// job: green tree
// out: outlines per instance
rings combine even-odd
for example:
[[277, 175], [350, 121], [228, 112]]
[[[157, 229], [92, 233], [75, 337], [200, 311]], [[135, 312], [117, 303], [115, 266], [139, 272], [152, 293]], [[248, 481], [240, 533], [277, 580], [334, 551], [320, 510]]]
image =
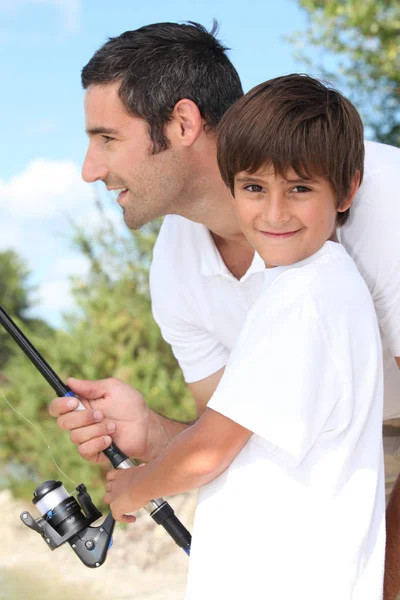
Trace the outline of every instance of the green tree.
[[[31, 296], [33, 288], [29, 283], [30, 272], [24, 260], [13, 250], [0, 252], [0, 304], [14, 320], [16, 319], [27, 325], [31, 331], [35, 331], [39, 333], [46, 334], [50, 332], [51, 328], [41, 320], [29, 317], [28, 312], [33, 305]], [[2, 369], [11, 355], [15, 353], [15, 345], [7, 333], [0, 326], [0, 370]]]
[[[27, 284], [27, 280], [29, 276], [29, 270], [25, 264], [14, 251], [10, 250], [0, 253], [0, 303], [8, 313], [23, 319], [25, 312], [29, 306], [29, 290]], [[0, 369], [3, 367], [13, 351], [13, 345], [7, 333], [0, 327]]]
[[[307, 12], [309, 25], [306, 31], [297, 32], [292, 39], [299, 48], [299, 56], [306, 61], [312, 72], [319, 72], [343, 89], [349, 90], [349, 95], [359, 109], [367, 126], [376, 140], [394, 145], [400, 146], [400, 54], [399, 50], [400, 30], [400, 4], [398, 0], [299, 0], [299, 5]], [[327, 66], [332, 64], [332, 54], [338, 59], [334, 68]], [[317, 47], [319, 50], [317, 59], [310, 57]], [[321, 56], [320, 49], [326, 49], [326, 53]]]
[[[103, 213], [102, 227], [92, 235], [76, 228], [74, 242], [90, 262], [90, 270], [86, 277], [71, 282], [78, 309], [65, 317], [65, 329], [44, 336], [32, 331], [30, 340], [63, 380], [68, 376], [93, 379], [115, 376], [138, 388], [153, 408], [173, 418], [190, 419], [194, 417], [193, 403], [188, 393], [180, 370], [168, 346], [162, 339], [158, 328], [152, 319], [148, 285], [148, 273], [152, 250], [159, 224], [153, 224], [140, 232], [119, 234]], [[13, 406], [43, 432], [61, 469], [77, 483], [84, 482], [98, 504], [104, 493], [104, 468], [83, 461], [70, 441], [67, 433], [59, 430], [54, 419], [50, 418], [47, 411], [48, 403], [55, 394], [22, 353], [17, 353], [9, 362], [5, 370], [8, 384], [2, 389]], [[58, 472], [41, 436], [12, 411], [0, 397], [0, 460], [5, 464], [12, 465], [12, 474], [23, 465], [24, 476], [13, 480], [14, 491], [19, 495], [30, 496], [35, 484], [46, 479], [64, 479]]]

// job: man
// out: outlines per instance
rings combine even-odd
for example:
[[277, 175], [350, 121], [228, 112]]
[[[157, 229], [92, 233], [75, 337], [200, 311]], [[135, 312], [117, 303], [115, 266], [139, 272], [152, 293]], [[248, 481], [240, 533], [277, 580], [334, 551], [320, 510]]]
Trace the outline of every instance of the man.
[[[85, 107], [89, 146], [83, 169], [83, 178], [89, 182], [102, 180], [109, 189], [116, 189], [126, 224], [134, 229], [159, 216], [167, 215], [155, 247], [151, 278], [153, 311], [164, 337], [171, 345], [195, 399], [198, 415], [202, 414], [219, 381], [246, 314], [259, 294], [264, 266], [241, 233], [235, 217], [231, 196], [219, 175], [216, 158], [215, 127], [223, 113], [242, 93], [239, 78], [220, 44], [199, 25], [153, 24], [110, 40], [96, 53], [83, 70], [82, 81], [86, 90]], [[400, 163], [400, 150], [367, 142], [364, 180], [354, 202], [350, 218], [340, 233], [341, 241], [356, 262], [372, 293], [381, 329], [385, 355], [385, 420], [400, 414], [400, 375], [395, 362], [400, 366], [400, 242], [396, 227], [400, 219], [400, 203], [393, 189]], [[68, 380], [71, 389], [81, 397], [96, 401], [88, 412], [69, 412], [76, 407], [73, 399], [57, 399], [51, 404], [50, 413], [59, 417], [59, 426], [69, 430], [83, 457], [96, 461], [112, 439], [127, 454], [146, 460], [158, 456], [170, 439], [185, 429], [186, 425], [165, 418], [149, 410], [140, 394], [120, 381], [82, 382]], [[400, 501], [394, 497], [389, 504], [386, 599], [391, 600], [400, 589], [400, 576], [396, 572], [396, 548], [400, 548], [400, 529], [391, 526], [400, 511]]]

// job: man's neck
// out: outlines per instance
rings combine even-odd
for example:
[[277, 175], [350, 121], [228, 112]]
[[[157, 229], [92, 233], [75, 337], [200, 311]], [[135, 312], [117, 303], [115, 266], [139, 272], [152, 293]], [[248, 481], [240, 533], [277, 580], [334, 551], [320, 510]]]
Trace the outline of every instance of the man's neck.
[[179, 214], [192, 221], [203, 224], [212, 232], [224, 238], [235, 240], [244, 238], [236, 217], [232, 196], [229, 190], [220, 178], [219, 172], [215, 173], [208, 171], [205, 177], [198, 177], [196, 181], [179, 208]]
[[254, 256], [254, 250], [243, 234], [238, 224], [232, 198], [228, 189], [219, 178], [213, 186], [207, 186], [207, 193], [197, 198], [196, 202], [191, 204], [183, 216], [191, 220], [202, 224], [209, 229], [217, 249], [226, 266], [236, 279], [240, 279], [244, 276], [251, 264]]
[[247, 272], [254, 258], [254, 250], [247, 240], [244, 236], [233, 239], [225, 238], [211, 232], [214, 241], [220, 255], [228, 269], [236, 279], [240, 280]]
[[238, 280], [246, 273], [254, 257], [254, 250], [244, 236], [239, 226], [234, 208], [233, 199], [229, 190], [222, 180], [218, 168], [216, 157], [215, 141], [209, 137], [204, 137], [201, 152], [193, 156], [190, 165], [196, 165], [187, 179], [189, 187], [185, 189], [183, 195], [175, 208], [174, 212], [194, 222], [202, 224], [209, 229], [218, 250], [227, 267]]

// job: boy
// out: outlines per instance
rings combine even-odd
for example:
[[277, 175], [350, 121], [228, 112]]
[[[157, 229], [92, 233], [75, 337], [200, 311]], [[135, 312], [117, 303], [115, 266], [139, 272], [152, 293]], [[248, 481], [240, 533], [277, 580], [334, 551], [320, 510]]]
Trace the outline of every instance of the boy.
[[[363, 129], [358, 113], [344, 97], [308, 76], [290, 75], [257, 86], [228, 110], [219, 125], [218, 160], [222, 177], [233, 193], [237, 217], [242, 230], [265, 264], [265, 283], [260, 298], [251, 309], [219, 385], [201, 419], [173, 440], [159, 457], [142, 468], [109, 472], [105, 498], [117, 520], [133, 522], [135, 518], [125, 514], [143, 507], [149, 499], [200, 487], [186, 600], [223, 598], [335, 600], [376, 600], [382, 597], [384, 550], [384, 488], [380, 423], [382, 419], [382, 361], [379, 333], [371, 297], [354, 264], [342, 246], [335, 241], [335, 229], [348, 219], [350, 205], [362, 178], [364, 154]], [[279, 128], [279, 139], [268, 132]]]

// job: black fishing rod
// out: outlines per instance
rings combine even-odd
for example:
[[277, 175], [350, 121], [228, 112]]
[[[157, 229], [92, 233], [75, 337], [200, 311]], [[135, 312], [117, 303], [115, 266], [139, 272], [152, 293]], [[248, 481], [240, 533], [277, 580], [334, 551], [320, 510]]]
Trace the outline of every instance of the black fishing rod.
[[[35, 490], [33, 502], [42, 512], [44, 518], [35, 521], [28, 512], [22, 513], [21, 518], [24, 523], [41, 534], [53, 550], [67, 540], [86, 566], [99, 566], [104, 562], [108, 547], [108, 541], [102, 540], [102, 563], [100, 557], [90, 561], [87, 556], [91, 556], [94, 549], [99, 547], [99, 540], [93, 540], [94, 530], [99, 530], [98, 535], [106, 533], [109, 541], [114, 523], [110, 514], [100, 528], [87, 527], [101, 515], [92, 503], [83, 483], [77, 488], [79, 505], [66, 491], [60, 482], [48, 481], [41, 485]], [[14, 322], [0, 304], [0, 323], [54, 390], [58, 396], [75, 396], [68, 386], [64, 383]], [[149, 501], [145, 508], [156, 523], [163, 526], [179, 547], [181, 547], [189, 556], [190, 552], [191, 536], [189, 532], [175, 515], [171, 506], [162, 498], [156, 498]], [[122, 452], [113, 442], [108, 448], [103, 451], [114, 468], [125, 469], [133, 467], [137, 464]], [[84, 517], [72, 519], [74, 525], [72, 531], [65, 531], [66, 523], [72, 521], [68, 518], [69, 514], [78, 514], [81, 507], [84, 513]], [[60, 510], [54, 513], [55, 501], [59, 502]], [[80, 401], [77, 410], [86, 410]], [[84, 531], [77, 540], [77, 530], [81, 528], [78, 533]], [[56, 528], [51, 527], [50, 523], [54, 523]]]

